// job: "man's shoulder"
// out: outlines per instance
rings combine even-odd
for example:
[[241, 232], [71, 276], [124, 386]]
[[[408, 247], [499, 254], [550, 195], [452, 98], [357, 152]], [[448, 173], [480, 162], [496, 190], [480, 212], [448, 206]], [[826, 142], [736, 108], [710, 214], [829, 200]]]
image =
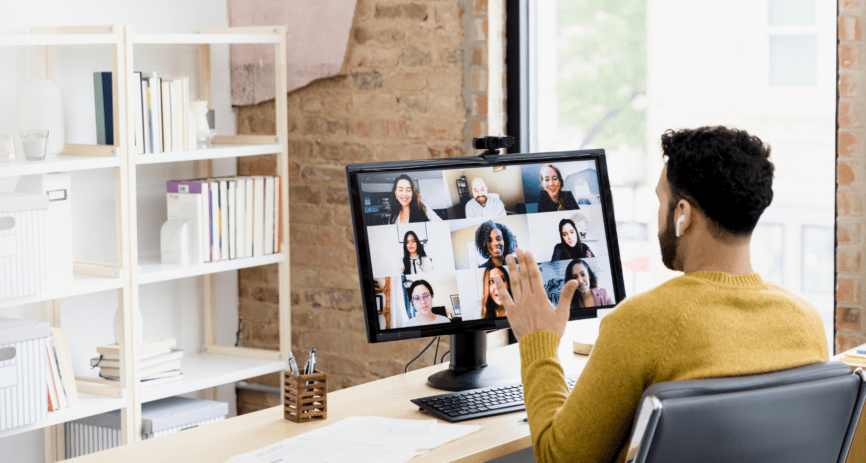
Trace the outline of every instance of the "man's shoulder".
[[699, 296], [705, 286], [699, 281], [683, 276], [678, 276], [654, 288], [627, 298], [619, 304], [611, 314], [620, 317], [644, 317], [655, 320], [667, 314], [674, 315], [680, 311], [676, 310], [693, 298]]

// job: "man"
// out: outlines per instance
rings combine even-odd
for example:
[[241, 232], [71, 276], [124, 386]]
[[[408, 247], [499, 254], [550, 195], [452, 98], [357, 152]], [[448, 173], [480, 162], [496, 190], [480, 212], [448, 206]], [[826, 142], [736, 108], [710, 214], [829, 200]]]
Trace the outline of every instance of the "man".
[[503, 202], [499, 199], [499, 195], [495, 193], [488, 194], [486, 182], [481, 178], [476, 176], [471, 183], [472, 193], [473, 199], [468, 202], [465, 207], [465, 214], [467, 218], [495, 218], [507, 215]]
[[665, 381], [752, 374], [785, 369], [828, 360], [828, 348], [820, 316], [813, 307], [784, 289], [764, 281], [752, 269], [749, 250], [751, 234], [762, 212], [772, 201], [773, 166], [769, 159], [770, 149], [748, 133], [723, 127], [705, 127], [693, 130], [667, 131], [662, 137], [663, 154], [667, 159], [656, 189], [660, 204], [658, 213], [659, 235], [663, 262], [667, 267], [685, 274], [623, 302], [602, 321], [598, 340], [573, 392], [570, 396], [556, 355], [577, 283], [567, 282], [556, 309], [548, 302], [534, 256], [519, 249], [507, 257], [513, 297], [503, 297], [510, 325], [520, 345], [525, 400], [535, 455], [539, 462], [560, 461], [625, 462], [626, 444], [642, 392], [652, 384]]

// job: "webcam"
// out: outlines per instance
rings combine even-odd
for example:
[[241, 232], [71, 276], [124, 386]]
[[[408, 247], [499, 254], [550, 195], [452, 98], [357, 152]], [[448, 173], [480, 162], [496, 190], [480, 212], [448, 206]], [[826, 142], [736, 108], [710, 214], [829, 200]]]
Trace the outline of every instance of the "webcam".
[[484, 137], [478, 137], [473, 139], [473, 149], [479, 149], [490, 150], [507, 149], [514, 145], [515, 139], [513, 136], [488, 136]]

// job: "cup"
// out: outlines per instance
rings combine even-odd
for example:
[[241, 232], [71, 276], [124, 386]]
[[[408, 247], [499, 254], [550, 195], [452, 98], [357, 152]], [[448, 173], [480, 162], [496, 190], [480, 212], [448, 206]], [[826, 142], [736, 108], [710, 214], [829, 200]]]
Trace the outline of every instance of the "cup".
[[42, 160], [45, 158], [49, 130], [24, 130], [20, 132], [23, 145], [25, 157], [28, 160]]
[[13, 137], [13, 133], [4, 132], [0, 134], [0, 162], [15, 162], [16, 158]]

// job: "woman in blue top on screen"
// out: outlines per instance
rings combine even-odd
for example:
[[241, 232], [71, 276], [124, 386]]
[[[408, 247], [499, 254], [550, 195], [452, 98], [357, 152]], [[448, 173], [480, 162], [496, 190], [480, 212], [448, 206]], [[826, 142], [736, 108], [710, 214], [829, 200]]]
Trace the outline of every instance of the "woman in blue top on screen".
[[558, 168], [551, 164], [544, 164], [540, 170], [540, 177], [542, 185], [542, 190], [539, 194], [538, 208], [537, 212], [548, 212], [579, 209], [577, 202], [571, 192], [563, 190], [563, 178]]
[[391, 207], [389, 224], [402, 223], [436, 221], [442, 220], [432, 209], [428, 209], [421, 201], [420, 193], [411, 178], [407, 174], [402, 174], [396, 178], [392, 190]]
[[418, 239], [417, 235], [413, 231], [409, 231], [404, 235], [403, 248], [403, 254], [401, 274], [407, 275], [428, 272], [433, 270], [432, 258], [427, 256], [423, 245]]
[[575, 259], [567, 266], [565, 274], [565, 283], [572, 280], [578, 280], [578, 289], [573, 296], [571, 307], [572, 309], [605, 305], [612, 305], [613, 301], [608, 296], [605, 289], [597, 287], [598, 282], [596, 276], [588, 264], [583, 259]]
[[451, 319], [432, 313], [433, 303], [433, 288], [427, 281], [420, 279], [413, 282], [408, 291], [410, 295], [411, 302], [416, 311], [415, 317], [409, 319], [405, 326], [408, 327], [431, 324], [446, 323], [450, 323]]
[[481, 255], [488, 260], [478, 267], [490, 268], [495, 267], [501, 267], [505, 265], [505, 256], [514, 253], [518, 245], [515, 237], [508, 227], [502, 224], [496, 223], [492, 221], [483, 222], [476, 231], [475, 238], [476, 248]]
[[512, 295], [510, 284], [510, 279], [506, 270], [504, 267], [494, 267], [485, 269], [482, 281], [483, 290], [482, 303], [482, 318], [498, 318], [506, 316], [506, 311], [496, 287], [494, 277], [496, 274], [500, 277], [508, 290], [509, 295]]
[[559, 230], [561, 243], [555, 245], [551, 261], [577, 259], [587, 257], [595, 257], [589, 247], [581, 241], [579, 234], [573, 221], [567, 218], [561, 220], [559, 224]]

